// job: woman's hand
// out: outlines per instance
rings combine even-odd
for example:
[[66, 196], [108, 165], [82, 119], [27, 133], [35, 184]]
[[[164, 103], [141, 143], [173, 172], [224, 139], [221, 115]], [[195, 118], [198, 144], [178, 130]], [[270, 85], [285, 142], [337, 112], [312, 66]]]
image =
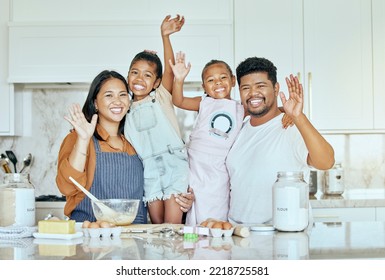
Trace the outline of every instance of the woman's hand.
[[92, 136], [95, 130], [98, 115], [96, 114], [93, 116], [91, 122], [88, 122], [85, 117], [83, 113], [79, 104], [72, 104], [70, 108], [69, 109], [69, 116], [65, 116], [64, 118], [71, 124], [77, 133], [79, 138], [80, 138], [84, 140], [89, 140]]
[[192, 188], [190, 186], [187, 193], [184, 193], [176, 195], [175, 198], [176, 202], [180, 205], [180, 209], [184, 212], [188, 212], [190, 210], [195, 199], [195, 196]]

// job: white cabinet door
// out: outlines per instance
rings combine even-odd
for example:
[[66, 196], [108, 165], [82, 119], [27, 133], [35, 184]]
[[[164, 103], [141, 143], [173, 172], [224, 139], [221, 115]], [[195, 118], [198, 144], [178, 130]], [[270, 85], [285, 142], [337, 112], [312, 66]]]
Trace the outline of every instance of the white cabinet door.
[[385, 1], [381, 0], [372, 0], [373, 34], [373, 61], [374, 103], [374, 129], [385, 129]]
[[285, 77], [292, 73], [302, 72], [303, 67], [302, 28], [302, 0], [274, 0], [270, 1], [252, 0], [244, 0], [242, 1], [234, 1], [234, 25], [235, 67], [242, 61], [248, 57], [254, 56], [267, 58], [273, 62], [277, 68], [278, 80], [281, 86], [281, 90], [287, 93], [287, 89], [284, 80]]
[[385, 207], [376, 207], [376, 221], [385, 221]]
[[8, 38], [7, 25], [9, 17], [8, 11], [9, 9], [9, 0], [5, 1], [1, 1], [2, 7], [0, 10], [0, 50], [1, 48], [0, 57], [0, 98], [1, 102], [0, 117], [0, 135], [8, 135], [11, 133], [12, 125], [11, 112], [13, 112], [13, 101], [12, 101], [8, 83], [7, 84], [8, 70]]
[[371, 24], [371, 0], [313, 0], [304, 2], [304, 44], [305, 82], [306, 96], [309, 107], [308, 116], [317, 129], [334, 129], [338, 130], [349, 129], [373, 129], [372, 49]]
[[[291, 73], [300, 73], [300, 79], [304, 86], [305, 112], [316, 128], [320, 130], [359, 130], [374, 129], [372, 67], [371, 0], [314, 0], [310, 1], [298, 0], [286, 0], [263, 1], [244, 0], [234, 2], [235, 52], [236, 65], [248, 56], [261, 56], [269, 59], [278, 67], [278, 79], [281, 85], [281, 90], [287, 93], [286, 85], [283, 78]], [[384, 28], [379, 28], [377, 32], [382, 44], [378, 44], [378, 52], [383, 52]], [[375, 0], [378, 6], [384, 6], [381, 0]], [[385, 122], [385, 117], [376, 119]], [[377, 19], [384, 21], [384, 17]], [[380, 83], [379, 87], [384, 88]]]

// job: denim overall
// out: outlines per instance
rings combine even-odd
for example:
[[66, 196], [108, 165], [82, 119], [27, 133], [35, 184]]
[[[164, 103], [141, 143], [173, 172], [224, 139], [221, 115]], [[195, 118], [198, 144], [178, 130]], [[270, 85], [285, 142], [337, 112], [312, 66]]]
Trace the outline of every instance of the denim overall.
[[[138, 155], [129, 155], [124, 152], [102, 152], [100, 148], [99, 141], [94, 137], [93, 137], [96, 153], [96, 163], [95, 176], [90, 191], [94, 195], [99, 199], [117, 198], [134, 199], [143, 199], [143, 167]], [[76, 207], [72, 213], [70, 218], [80, 222], [84, 221], [84, 220], [95, 221], [96, 219], [93, 213], [90, 199], [86, 196]], [[144, 203], [142, 201], [139, 205], [138, 213], [133, 223], [147, 223], [147, 210]]]
[[144, 191], [145, 195], [144, 202], [150, 202], [156, 200], [160, 200], [169, 199], [172, 194], [178, 194], [186, 191], [188, 186], [188, 165], [186, 148], [184, 144], [162, 110], [158, 101], [154, 98], [148, 102], [144, 102], [139, 104], [133, 104], [126, 118], [125, 133], [130, 140], [143, 162], [144, 170]]

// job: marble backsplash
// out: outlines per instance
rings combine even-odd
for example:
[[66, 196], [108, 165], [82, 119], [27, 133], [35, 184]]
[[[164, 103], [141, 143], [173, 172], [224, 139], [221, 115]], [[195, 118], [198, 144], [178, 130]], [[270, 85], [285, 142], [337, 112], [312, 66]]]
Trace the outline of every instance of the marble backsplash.
[[[0, 152], [5, 154], [5, 150], [13, 150], [18, 159], [18, 170], [22, 165], [22, 160], [28, 153], [32, 154], [34, 159], [30, 171], [31, 180], [36, 189], [36, 196], [49, 194], [54, 195], [61, 195], [57, 188], [55, 181], [57, 169], [57, 156], [62, 140], [69, 131], [70, 125], [63, 117], [67, 112], [68, 106], [73, 103], [83, 104], [87, 94], [87, 88], [81, 89], [34, 89], [32, 93], [31, 106], [31, 119], [24, 131], [28, 131], [28, 135], [13, 137], [0, 137]], [[359, 135], [324, 135], [334, 148], [337, 162], [341, 162], [344, 168], [345, 182], [346, 189], [363, 188], [385, 188], [385, 134], [361, 134]], [[194, 113], [178, 110], [177, 114], [186, 140], [196, 117]], [[4, 172], [0, 172], [0, 181], [3, 181]]]

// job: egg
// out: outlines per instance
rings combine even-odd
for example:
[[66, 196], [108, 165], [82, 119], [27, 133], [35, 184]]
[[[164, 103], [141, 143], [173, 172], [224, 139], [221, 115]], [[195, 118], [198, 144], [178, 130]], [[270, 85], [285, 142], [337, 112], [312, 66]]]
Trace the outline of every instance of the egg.
[[213, 223], [212, 228], [215, 228], [222, 229], [223, 223], [224, 222], [219, 221], [218, 222], [214, 222], [214, 225]]
[[232, 228], [232, 224], [228, 222], [224, 222], [223, 225], [223, 229], [226, 230], [230, 230]]
[[209, 221], [207, 224], [208, 229], [209, 228], [213, 228], [212, 227], [215, 223], [215, 221]]
[[91, 223], [90, 221], [86, 220], [85, 220], [82, 225], [82, 228], [89, 228], [89, 227]]
[[203, 227], [207, 227], [208, 221], [203, 221], [200, 225]]
[[110, 228], [111, 226], [111, 224], [110, 223], [105, 221], [101, 221], [99, 224], [100, 227], [103, 228]]
[[96, 222], [91, 222], [89, 226], [89, 228], [100, 228], [99, 224]]

